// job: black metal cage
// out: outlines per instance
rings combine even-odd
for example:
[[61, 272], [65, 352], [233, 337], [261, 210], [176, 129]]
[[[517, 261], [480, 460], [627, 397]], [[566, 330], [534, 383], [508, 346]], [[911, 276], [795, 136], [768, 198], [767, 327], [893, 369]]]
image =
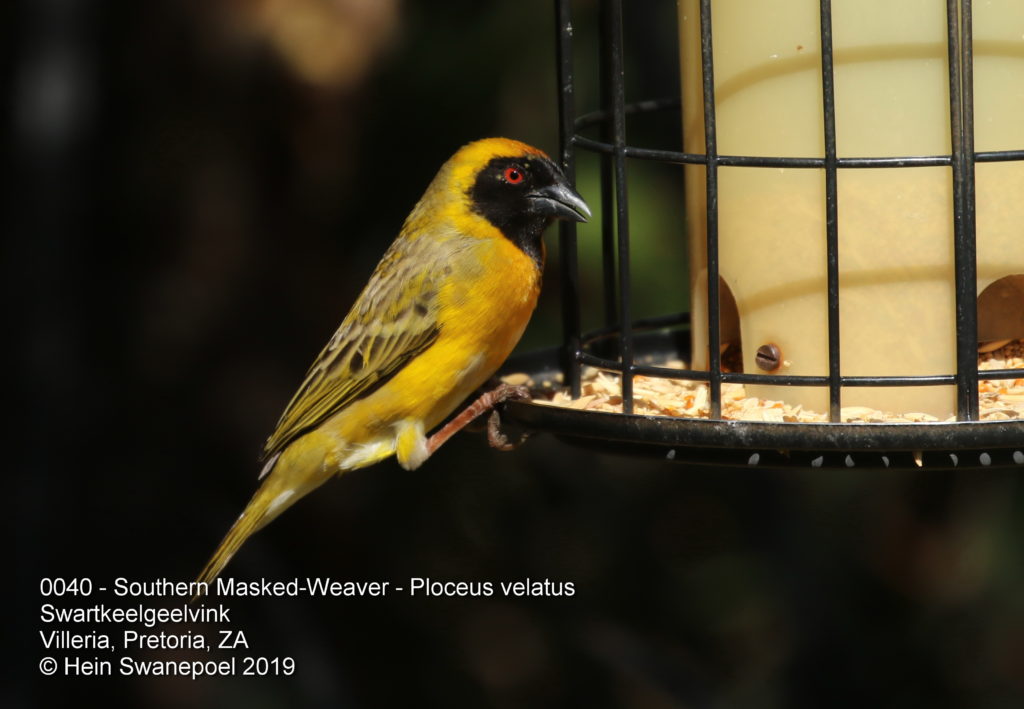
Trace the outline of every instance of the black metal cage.
[[[605, 293], [615, 301], [606, 309], [612, 321], [600, 332], [581, 332], [580, 278], [575, 224], [561, 224], [560, 241], [564, 342], [557, 355], [538, 355], [518, 365], [536, 372], [560, 370], [573, 397], [580, 396], [581, 369], [586, 365], [621, 374], [622, 411], [619, 415], [516, 403], [508, 413], [523, 424], [596, 445], [700, 463], [886, 467], [921, 464], [938, 467], [1024, 465], [1024, 420], [979, 421], [979, 393], [975, 202], [975, 164], [1024, 160], [1024, 150], [974, 151], [972, 6], [970, 0], [946, 0], [950, 145], [948, 154], [889, 157], [839, 157], [837, 148], [831, 0], [820, 0], [820, 75], [824, 156], [816, 157], [731, 155], [719, 153], [716, 132], [715, 51], [712, 39], [713, 1], [699, 0], [704, 154], [636, 147], [627, 141], [627, 116], [680, 109], [679, 97], [627, 103], [623, 51], [622, 0], [603, 0], [599, 5], [601, 107], [577, 116], [573, 58], [574, 20], [570, 0], [556, 0], [561, 161], [572, 176], [578, 150], [600, 155], [602, 194]], [[720, 166], [817, 170], [824, 180], [828, 363], [826, 375], [807, 376], [725, 371], [718, 347], [709, 347], [707, 369], [680, 369], [651, 364], [651, 352], [675, 351], [687, 355], [690, 313], [679, 313], [641, 322], [633, 319], [630, 250], [630, 203], [626, 165], [629, 160], [705, 166], [706, 228], [708, 343], [720, 342], [718, 173]], [[839, 206], [838, 175], [847, 170], [929, 167], [948, 167], [952, 173], [955, 293], [956, 371], [941, 375], [853, 376], [840, 374]], [[956, 392], [956, 421], [941, 423], [842, 423], [840, 412], [843, 387], [899, 387], [953, 385]], [[722, 385], [727, 382], [827, 388], [829, 423], [771, 423], [727, 420], [722, 417]], [[638, 375], [707, 382], [710, 414], [706, 420], [634, 415], [633, 379]], [[1019, 368], [983, 372], [986, 380], [1022, 378]]]

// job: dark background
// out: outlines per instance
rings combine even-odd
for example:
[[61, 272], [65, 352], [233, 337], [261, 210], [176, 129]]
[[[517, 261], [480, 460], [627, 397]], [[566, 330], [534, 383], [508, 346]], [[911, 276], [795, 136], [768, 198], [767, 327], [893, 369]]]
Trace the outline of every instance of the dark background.
[[[462, 142], [505, 134], [553, 151], [557, 148], [553, 13], [549, 3], [283, 0], [148, 1], [22, 0], [6, 5], [2, 24], [7, 168], [2, 222], [8, 368], [8, 503], [15, 560], [13, 604], [6, 606], [4, 707], [214, 707], [865, 707], [1020, 707], [1024, 699], [1024, 502], [1019, 472], [715, 471], [601, 455], [540, 435], [512, 454], [488, 450], [481, 435], [460, 434], [414, 474], [388, 462], [327, 484], [250, 541], [227, 570], [239, 579], [323, 576], [363, 581], [548, 579], [574, 583], [573, 598], [229, 599], [234, 627], [246, 631], [253, 654], [295, 657], [299, 670], [291, 678], [44, 678], [38, 673], [40, 578], [193, 579], [254, 488], [259, 448], [313, 357], [336, 326], [435, 170]], [[639, 315], [673, 312], [685, 303], [676, 175], [636, 166], [634, 223]], [[674, 2], [631, 6], [626, 27], [631, 99], [677, 93]], [[576, 2], [581, 107], [595, 106], [594, 2]], [[559, 282], [549, 267], [545, 295], [520, 350], [557, 343]], [[653, 126], [637, 140], [674, 148], [677, 132]], [[593, 245], [584, 244], [584, 291], [597, 291]], [[593, 165], [581, 158], [580, 190], [597, 203]], [[192, 657], [187, 653], [134, 652], [135, 657]], [[108, 595], [79, 603], [119, 602]]]

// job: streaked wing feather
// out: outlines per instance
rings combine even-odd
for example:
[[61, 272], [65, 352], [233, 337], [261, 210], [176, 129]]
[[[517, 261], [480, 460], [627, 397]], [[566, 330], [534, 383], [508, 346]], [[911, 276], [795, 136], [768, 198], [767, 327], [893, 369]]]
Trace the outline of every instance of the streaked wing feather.
[[[267, 458], [278, 453], [297, 437], [319, 425], [354, 401], [367, 396], [388, 381], [412, 359], [431, 345], [439, 334], [436, 306], [437, 289], [429, 269], [424, 268], [423, 254], [407, 251], [403, 255], [397, 241], [387, 252], [344, 321], [310, 368], [303, 382], [282, 415], [274, 432], [265, 444], [263, 456]], [[413, 245], [405, 241], [406, 250]]]

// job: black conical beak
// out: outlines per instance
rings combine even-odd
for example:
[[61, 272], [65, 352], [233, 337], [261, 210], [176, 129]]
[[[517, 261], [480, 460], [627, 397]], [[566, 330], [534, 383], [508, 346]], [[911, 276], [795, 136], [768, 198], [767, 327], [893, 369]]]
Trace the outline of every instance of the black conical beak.
[[525, 196], [531, 200], [532, 210], [536, 213], [579, 222], [586, 222], [591, 215], [591, 211], [586, 203], [578, 193], [567, 184], [560, 181], [554, 184], [534, 190]]

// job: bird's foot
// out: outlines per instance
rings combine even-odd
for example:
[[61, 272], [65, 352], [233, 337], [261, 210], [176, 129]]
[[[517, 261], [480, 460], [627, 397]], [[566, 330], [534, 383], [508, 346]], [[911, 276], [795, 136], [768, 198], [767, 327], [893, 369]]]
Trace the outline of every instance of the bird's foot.
[[488, 418], [487, 429], [488, 442], [491, 447], [503, 451], [510, 451], [516, 449], [530, 437], [531, 431], [521, 431], [517, 439], [512, 443], [501, 429], [501, 420], [499, 410], [493, 410]]
[[500, 420], [493, 408], [506, 401], [532, 398], [528, 387], [502, 383], [493, 389], [486, 392], [478, 398], [427, 440], [427, 449], [428, 455], [435, 451], [453, 435], [461, 430], [486, 411], [494, 411], [488, 422], [488, 441], [494, 447], [501, 450], [511, 450], [524, 440], [525, 436], [512, 445], [500, 430]]

